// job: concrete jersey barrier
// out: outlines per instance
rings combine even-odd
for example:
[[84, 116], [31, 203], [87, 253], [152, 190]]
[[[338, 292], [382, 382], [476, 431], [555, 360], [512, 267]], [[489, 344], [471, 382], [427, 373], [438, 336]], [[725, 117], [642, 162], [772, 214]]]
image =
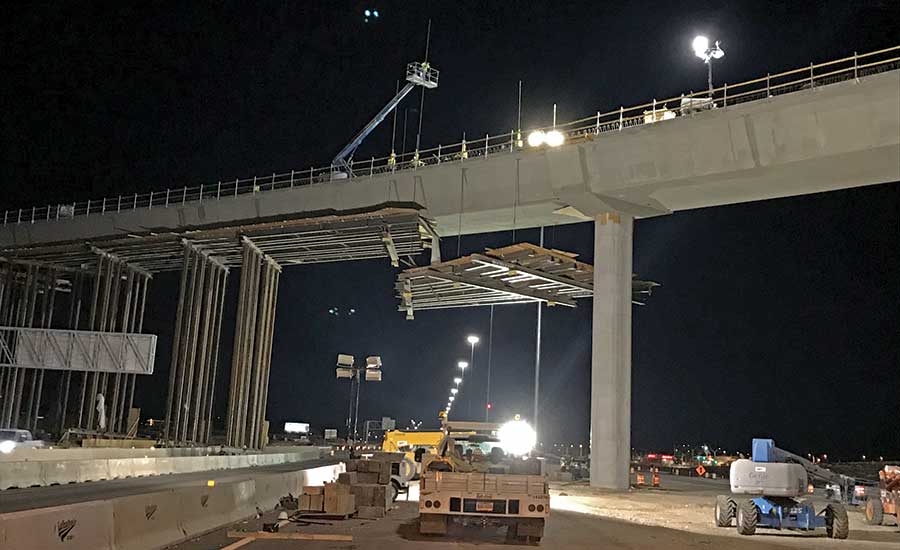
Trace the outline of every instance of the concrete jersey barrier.
[[252, 467], [262, 465], [273, 465], [300, 462], [320, 458], [321, 450], [315, 446], [284, 453], [167, 457], [146, 457], [59, 461], [9, 461], [0, 463], [0, 489], [21, 488], [155, 475], [178, 474]]
[[258, 507], [268, 510], [274, 508], [280, 498], [288, 494], [299, 495], [304, 485], [318, 485], [335, 480], [345, 468], [342, 462], [294, 472], [263, 474], [251, 480], [218, 484], [212, 487], [192, 486], [78, 504], [0, 514], [0, 550], [52, 550], [58, 548], [72, 550], [155, 550], [176, 544], [254, 515]]

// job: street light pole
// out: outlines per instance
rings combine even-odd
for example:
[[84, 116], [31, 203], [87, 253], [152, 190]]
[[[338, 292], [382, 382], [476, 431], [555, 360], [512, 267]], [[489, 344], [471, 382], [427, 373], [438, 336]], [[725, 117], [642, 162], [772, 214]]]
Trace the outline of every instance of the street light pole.
[[[472, 335], [467, 336], [467, 342], [471, 345], [470, 362], [469, 364], [474, 368], [474, 352], [475, 346], [480, 340], [479, 336]], [[471, 405], [472, 399], [471, 395], [466, 398], [467, 408], [467, 415], [471, 420]]]

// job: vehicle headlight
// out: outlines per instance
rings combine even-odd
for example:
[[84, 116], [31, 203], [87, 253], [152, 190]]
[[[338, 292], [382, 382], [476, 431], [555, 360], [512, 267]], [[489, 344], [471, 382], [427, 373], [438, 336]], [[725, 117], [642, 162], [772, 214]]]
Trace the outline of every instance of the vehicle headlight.
[[12, 452], [16, 446], [15, 442], [10, 440], [7, 440], [0, 442], [0, 453], [7, 454]]

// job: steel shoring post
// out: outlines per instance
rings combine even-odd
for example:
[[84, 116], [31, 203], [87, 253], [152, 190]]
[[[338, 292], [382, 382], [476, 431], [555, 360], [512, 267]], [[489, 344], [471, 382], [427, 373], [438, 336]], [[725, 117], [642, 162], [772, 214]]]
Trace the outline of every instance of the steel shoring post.
[[[107, 320], [112, 282], [118, 271], [118, 263], [112, 256], [107, 259], [107, 266], [106, 275], [100, 300], [99, 313], [99, 325], [94, 329], [102, 332], [106, 330]], [[95, 404], [100, 382], [100, 378], [99, 373], [93, 372], [91, 378], [91, 387], [86, 404], [88, 415], [86, 426], [88, 430], [94, 430], [94, 422]]]
[[215, 386], [217, 375], [218, 360], [221, 338], [222, 316], [224, 305], [225, 292], [227, 287], [228, 269], [223, 267], [222, 274], [218, 310], [216, 314], [216, 323], [215, 342], [213, 347], [212, 366], [211, 375], [209, 385], [209, 395], [207, 401], [205, 412], [206, 421], [203, 442], [208, 442], [210, 438], [212, 427], [212, 413], [215, 394]]
[[259, 301], [259, 291], [262, 267], [262, 258], [258, 250], [254, 246], [251, 250], [250, 264], [252, 268], [249, 270], [250, 280], [248, 299], [248, 307], [245, 314], [247, 324], [246, 333], [246, 340], [243, 359], [244, 365], [240, 382], [238, 398], [238, 408], [239, 416], [237, 426], [237, 438], [240, 446], [247, 445], [247, 430], [249, 406], [249, 395], [252, 372], [254, 351], [256, 343], [256, 320]]
[[[56, 279], [57, 275], [56, 270], [51, 269], [47, 275], [48, 279], [45, 288], [45, 296], [50, 295], [45, 301], [44, 310], [42, 314], [42, 323], [45, 328], [51, 328], [54, 310], [56, 293]], [[36, 433], [40, 406], [43, 392], [45, 369], [41, 369], [36, 372], [38, 378], [36, 396], [34, 403], [31, 426], [30, 430]]]
[[[39, 290], [39, 278], [40, 272], [39, 268], [33, 268], [29, 267], [29, 287], [26, 296], [26, 305], [23, 309], [23, 314], [24, 322], [18, 326], [32, 327], [34, 322], [35, 309]], [[16, 392], [14, 397], [15, 401], [13, 406], [12, 425], [18, 428], [24, 389], [24, 385], [26, 376], [28, 369], [19, 368], [15, 370], [18, 372]]]
[[[97, 270], [94, 278], [92, 296], [92, 300], [89, 314], [88, 325], [88, 330], [95, 330], [96, 315], [99, 299], [99, 293], [102, 279], [101, 275], [103, 270], [104, 256], [98, 256]], [[83, 374], [80, 397], [79, 411], [78, 416], [78, 428], [84, 428], [83, 419], [87, 385], [90, 372], [85, 371]]]
[[205, 320], [203, 333], [204, 341], [202, 352], [203, 362], [203, 368], [198, 378], [197, 401], [195, 407], [196, 412], [193, 421], [191, 440], [198, 443], [205, 443], [206, 406], [209, 390], [210, 371], [213, 367], [212, 357], [216, 324], [216, 319], [220, 300], [219, 296], [221, 292], [221, 276], [222, 266], [212, 265], [210, 271], [212, 279], [212, 290]]
[[[15, 281], [15, 266], [8, 263], [6, 283], [4, 284], [2, 318], [4, 325], [9, 326], [12, 324], [12, 317], [17, 297]], [[0, 405], [0, 427], [10, 427], [10, 418], [12, 401], [9, 397], [12, 392], [12, 378], [13, 370], [11, 366], [3, 369], [4, 376], [0, 387], [0, 391], [5, 397]]]
[[263, 439], [263, 428], [265, 417], [269, 370], [273, 337], [272, 324], [274, 320], [274, 311], [277, 301], [278, 266], [273, 259], [268, 258], [266, 264], [268, 275], [266, 281], [266, 293], [265, 316], [260, 318], [263, 322], [259, 345], [260, 351], [258, 401], [256, 412], [257, 417], [255, 421], [256, 428], [254, 444], [257, 448], [262, 448], [266, 445]]
[[168, 444], [170, 440], [170, 432], [175, 384], [178, 367], [178, 361], [181, 335], [183, 324], [183, 314], [184, 302], [186, 297], [187, 277], [190, 269], [191, 251], [190, 245], [186, 241], [183, 245], [183, 260], [178, 302], [176, 309], [176, 320], [175, 320], [171, 362], [170, 365], [166, 412], [164, 432], [164, 440]]
[[265, 322], [267, 318], [267, 313], [269, 298], [269, 291], [271, 275], [271, 264], [263, 258], [259, 288], [259, 302], [256, 313], [255, 342], [252, 359], [252, 372], [250, 380], [250, 393], [248, 397], [248, 412], [247, 443], [248, 447], [255, 448], [258, 437], [258, 424], [260, 401], [260, 389], [264, 348], [265, 344]]
[[[133, 327], [135, 327], [135, 332], [142, 333], [143, 322], [146, 303], [147, 292], [151, 277], [149, 274], [144, 274], [141, 281], [140, 302], [139, 310], [136, 305], [136, 314], [135, 325], [133, 322]], [[137, 375], [138, 374], [129, 374], [130, 386], [128, 394], [128, 403], [126, 413], [126, 419], [132, 409]]]
[[[263, 391], [262, 402], [260, 412], [260, 426], [264, 422], [267, 404], [268, 391], [271, 365], [271, 355], [274, 337], [274, 327], [277, 304], [277, 297], [281, 271], [279, 266], [276, 266], [270, 300], [271, 302], [269, 310], [268, 331], [266, 344], [265, 369], [263, 377]], [[265, 448], [265, 443], [262, 432], [259, 441], [259, 449]]]
[[[197, 349], [199, 354], [193, 386], [193, 393], [189, 392], [188, 395], [192, 397], [188, 416], [185, 420], [185, 427], [186, 439], [196, 443], [198, 426], [200, 415], [201, 396], [205, 394], [204, 379], [207, 359], [209, 326], [212, 304], [216, 290], [215, 288], [217, 271], [216, 265], [207, 257], [204, 262], [208, 264], [207, 269], [207, 277], [203, 292], [202, 325], [199, 335], [200, 339]], [[188, 437], [188, 428], [191, 432]]]
[[[83, 282], [83, 272], [80, 271], [75, 274], [75, 280], [70, 298], [70, 305], [68, 322], [67, 327], [73, 329], [78, 329], [79, 320], [81, 309], [81, 297]], [[71, 382], [72, 371], [66, 371], [64, 375], [63, 390], [60, 394], [62, 400], [59, 409], [59, 434], [61, 437], [65, 430], [65, 425]]]
[[[122, 378], [122, 373], [116, 373], [114, 378], [113, 389], [113, 398], [109, 412], [109, 419], [108, 426], [110, 431], [118, 434], [121, 422], [120, 411], [121, 407], [120, 404], [124, 399], [124, 393], [121, 388]], [[125, 293], [125, 300], [122, 309], [122, 320], [120, 328], [122, 333], [130, 333], [131, 319], [130, 313], [135, 275], [135, 270], [128, 265]]]
[[206, 256], [198, 253], [199, 271], [197, 275], [197, 282], [192, 294], [192, 311], [188, 354], [184, 378], [185, 385], [183, 397], [183, 403], [179, 400], [179, 410], [184, 412], [179, 428], [180, 440], [187, 441], [188, 429], [190, 424], [192, 397], [194, 382], [197, 351], [201, 317], [203, 313], [204, 299], [207, 289], [207, 268], [210, 261]]
[[[123, 318], [123, 333], [133, 332], [134, 320], [134, 316], [133, 312], [137, 306], [139, 287], [141, 277], [135, 270], [130, 268], [128, 275], [126, 294], [126, 302], [122, 312]], [[114, 413], [116, 419], [112, 429], [116, 433], [121, 433], [123, 424], [124, 405], [127, 393], [129, 376], [127, 373], [117, 373], [116, 378], [116, 387], [115, 391], [117, 395]]]
[[186, 296], [187, 308], [184, 317], [184, 333], [181, 338], [179, 354], [175, 397], [173, 405], [173, 439], [177, 445], [184, 440], [181, 428], [181, 421], [183, 409], [185, 383], [187, 362], [193, 341], [192, 333], [193, 319], [197, 309], [196, 296], [198, 289], [202, 284], [202, 270], [204, 265], [201, 253], [196, 250], [192, 250], [192, 271]]
[[[119, 297], [119, 293], [123, 263], [119, 260], [114, 258], [111, 276], [108, 280], [109, 284], [109, 295], [106, 309], [101, 317], [101, 331], [108, 332], [115, 332], [117, 328], [117, 318], [116, 314], [118, 307]], [[91, 398], [95, 400], [98, 393], [103, 394], [105, 401], [105, 412], [106, 418], [109, 418], [109, 412], [113, 405], [112, 401], [109, 400], [109, 373], [105, 372], [98, 376], [100, 382], [98, 391], [93, 392]], [[107, 432], [111, 431], [111, 427], [108, 421], [103, 431]], [[97, 427], [99, 428], [100, 420], [98, 416], [97, 421]], [[91, 410], [95, 410], [93, 406]]]
[[241, 376], [242, 356], [244, 348], [245, 314], [247, 306], [247, 298], [249, 283], [249, 259], [251, 251], [245, 242], [242, 246], [242, 258], [238, 300], [234, 341], [233, 345], [232, 364], [230, 378], [228, 407], [226, 414], [226, 446], [236, 446], [236, 425], [238, 417], [237, 408], [237, 394], [239, 382]]

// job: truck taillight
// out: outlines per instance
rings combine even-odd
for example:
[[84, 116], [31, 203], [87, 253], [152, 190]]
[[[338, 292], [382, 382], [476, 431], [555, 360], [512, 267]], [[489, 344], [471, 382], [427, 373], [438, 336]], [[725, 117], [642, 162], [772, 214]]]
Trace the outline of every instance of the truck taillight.
[[854, 492], [856, 496], [865, 496], [866, 490], [867, 489], [863, 486], [858, 485], [854, 487]]

